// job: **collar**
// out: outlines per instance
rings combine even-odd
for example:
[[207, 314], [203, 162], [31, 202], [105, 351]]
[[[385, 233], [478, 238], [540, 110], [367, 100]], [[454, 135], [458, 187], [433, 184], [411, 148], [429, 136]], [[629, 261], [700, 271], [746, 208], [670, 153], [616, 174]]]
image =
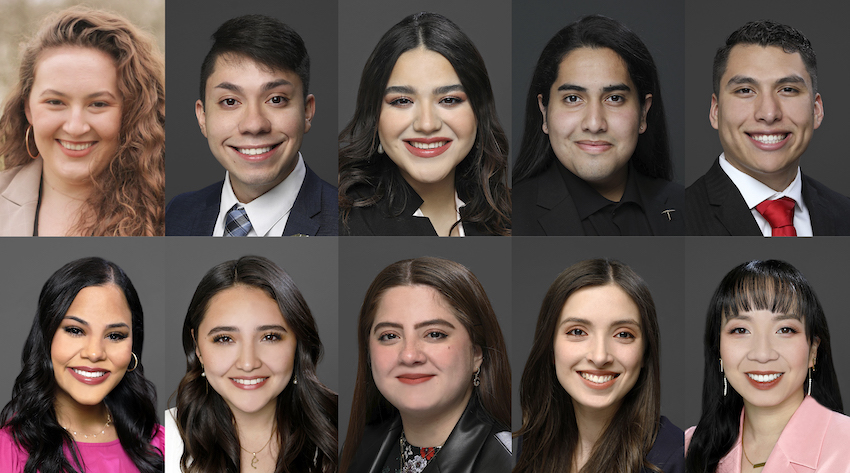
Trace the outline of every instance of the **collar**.
[[[262, 195], [248, 203], [239, 202], [234, 193], [230, 181], [230, 175], [227, 171], [222, 188], [219, 212], [214, 231], [214, 236], [222, 236], [225, 218], [228, 211], [234, 204], [238, 204], [245, 209], [252, 226], [248, 236], [267, 236], [281, 221], [285, 222], [292, 208], [303, 183], [306, 173], [306, 167], [299, 151], [297, 165], [287, 178], [279, 184]], [[279, 228], [280, 232], [273, 233], [280, 236], [283, 232], [283, 228]]]
[[[455, 191], [454, 197], [455, 203], [456, 211], [456, 215], [457, 221], [461, 219], [460, 209], [466, 205], [459, 197], [456, 190]], [[428, 218], [421, 212], [421, 203], [420, 206], [411, 216], [417, 217]], [[459, 236], [464, 237], [465, 235], [462, 223], [458, 224]], [[412, 191], [415, 193], [415, 190]]]
[[43, 166], [43, 159], [39, 156], [31, 162], [23, 165], [18, 168], [8, 168], [2, 172], [16, 172], [7, 188], [2, 192], [2, 197], [10, 202], [20, 206], [36, 203], [39, 197], [39, 186], [42, 178]]
[[612, 204], [619, 205], [629, 202], [636, 203], [642, 210], [644, 207], [640, 195], [637, 183], [636, 172], [630, 164], [628, 166], [628, 174], [626, 186], [621, 200], [618, 202], [611, 201], [604, 197], [585, 181], [575, 175], [564, 166], [559, 160], [555, 159], [556, 166], [570, 194], [578, 212], [580, 219], [583, 220], [605, 207]]
[[794, 200], [799, 207], [803, 210], [807, 210], [802, 195], [802, 185], [800, 168], [798, 166], [796, 175], [792, 183], [781, 192], [777, 192], [761, 182], [732, 166], [725, 157], [725, 152], [719, 156], [719, 163], [721, 168], [733, 182], [740, 192], [744, 199], [748, 207], [752, 210], [760, 203], [768, 199], [774, 200], [783, 197], [788, 197]]

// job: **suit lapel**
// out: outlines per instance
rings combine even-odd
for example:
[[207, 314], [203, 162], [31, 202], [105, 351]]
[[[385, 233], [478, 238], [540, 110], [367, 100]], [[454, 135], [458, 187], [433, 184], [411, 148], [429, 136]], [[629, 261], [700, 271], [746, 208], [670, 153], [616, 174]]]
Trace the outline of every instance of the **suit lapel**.
[[321, 185], [319, 178], [305, 163], [306, 172], [304, 180], [288, 217], [283, 236], [291, 236], [297, 234], [316, 235], [319, 229], [319, 223], [312, 218], [320, 213], [322, 204]]
[[706, 175], [706, 185], [709, 202], [717, 218], [731, 235], [758, 236], [763, 236], [749, 208], [735, 185], [722, 169], [717, 160]]
[[830, 209], [821, 198], [816, 188], [810, 184], [809, 179], [806, 175], [802, 175], [802, 195], [808, 209], [814, 237], [815, 236], [832, 236], [836, 235], [834, 223], [834, 218]]
[[641, 199], [645, 207], [645, 214], [653, 234], [657, 236], [672, 235], [685, 235], [685, 229], [683, 209], [676, 206], [670, 194], [672, 188], [668, 186], [655, 186], [651, 180], [638, 173], [633, 168], [629, 171], [634, 173]]
[[584, 235], [585, 233], [575, 205], [554, 163], [548, 167], [540, 177], [536, 205], [547, 211], [537, 219], [546, 235]]

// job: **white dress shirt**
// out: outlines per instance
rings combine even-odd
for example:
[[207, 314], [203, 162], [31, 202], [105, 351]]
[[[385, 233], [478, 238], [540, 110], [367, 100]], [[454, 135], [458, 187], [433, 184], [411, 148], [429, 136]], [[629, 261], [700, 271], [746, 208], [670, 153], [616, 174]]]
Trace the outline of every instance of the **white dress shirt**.
[[725, 154], [721, 154], [719, 160], [720, 166], [739, 190], [750, 210], [763, 235], [767, 237], [772, 236], [772, 228], [769, 222], [754, 208], [765, 200], [774, 200], [784, 197], [789, 197], [795, 201], [793, 221], [797, 236], [808, 237], [813, 236], [810, 215], [802, 196], [802, 186], [800, 170], [798, 166], [795, 178], [790, 185], [779, 193], [763, 183], [732, 166], [725, 158]]

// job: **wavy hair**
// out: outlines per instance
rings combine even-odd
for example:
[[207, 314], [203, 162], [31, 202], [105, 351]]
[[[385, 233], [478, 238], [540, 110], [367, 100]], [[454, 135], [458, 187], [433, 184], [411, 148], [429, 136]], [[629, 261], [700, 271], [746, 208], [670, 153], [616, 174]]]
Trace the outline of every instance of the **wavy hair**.
[[353, 460], [363, 436], [365, 426], [397, 415], [398, 410], [388, 402], [378, 390], [370, 369], [369, 336], [380, 301], [388, 290], [395, 287], [420, 285], [431, 287], [441, 294], [444, 301], [467, 331], [473, 344], [481, 349], [484, 358], [480, 367], [480, 385], [472, 392], [488, 414], [507, 429], [510, 424], [510, 384], [511, 376], [505, 343], [494, 311], [481, 284], [471, 271], [461, 264], [449, 260], [432, 257], [422, 257], [396, 262], [383, 269], [376, 277], [368, 289], [361, 307], [358, 322], [358, 366], [350, 419], [345, 443], [341, 457], [341, 471], [345, 472]]
[[643, 365], [635, 385], [625, 396], [617, 411], [594, 446], [581, 472], [599, 472], [604, 471], [638, 473], [645, 467], [658, 472], [657, 467], [647, 462], [646, 457], [654, 444], [660, 425], [660, 388], [659, 333], [654, 302], [646, 284], [630, 267], [616, 260], [594, 259], [579, 262], [564, 270], [551, 285], [543, 300], [536, 327], [533, 344], [522, 375], [520, 386], [520, 401], [524, 423], [515, 436], [523, 436], [523, 448], [513, 472], [552, 472], [570, 471], [579, 441], [578, 429], [572, 398], [559, 382], [555, 371], [554, 344], [561, 312], [569, 297], [582, 288], [615, 285], [624, 291], [637, 306], [640, 317], [640, 329], [644, 340]]
[[323, 348], [314, 319], [306, 302], [288, 274], [270, 260], [257, 256], [246, 256], [217, 265], [209, 270], [199, 283], [188, 309], [182, 332], [183, 347], [187, 358], [187, 371], [180, 383], [176, 395], [177, 425], [184, 443], [184, 449], [180, 463], [181, 470], [189, 473], [216, 472], [239, 473], [241, 451], [235, 418], [222, 396], [209, 386], [196, 353], [196, 344], [194, 338], [214, 296], [229, 288], [247, 286], [260, 289], [277, 302], [282, 316], [295, 335], [296, 347], [293, 372], [299, 384], [289, 383], [277, 397], [275, 418], [280, 445], [275, 472], [319, 472], [328, 473], [337, 471], [337, 395], [321, 383], [316, 374], [316, 367], [323, 354]]
[[[420, 47], [438, 53], [447, 59], [454, 69], [468, 97], [477, 122], [476, 139], [471, 151], [457, 167], [455, 174], [455, 189], [465, 202], [467, 211], [462, 220], [482, 227], [492, 234], [510, 235], [511, 203], [507, 180], [508, 141], [498, 119], [491, 85], [483, 59], [472, 41], [448, 18], [435, 13], [421, 12], [407, 17], [386, 32], [367, 60], [361, 78], [354, 115], [339, 136], [339, 205], [342, 222], [346, 227], [349, 213], [353, 208], [370, 207], [385, 199], [397, 217], [406, 205], [405, 183], [397, 167], [389, 157], [378, 153], [378, 128], [384, 91], [397, 60], [404, 52]], [[375, 190], [367, 195], [359, 195], [358, 189], [364, 186]]]
[[688, 472], [714, 472], [719, 462], [731, 449], [739, 437], [740, 415], [744, 406], [743, 397], [729, 384], [727, 395], [723, 395], [723, 375], [719, 370], [721, 329], [724, 319], [742, 312], [763, 310], [795, 316], [804, 323], [807, 341], [819, 340], [816, 357], [817, 369], [812, 372], [812, 395], [822, 406], [843, 414], [843, 407], [831, 349], [829, 330], [823, 309], [813, 289], [803, 275], [789, 263], [778, 260], [754, 260], [735, 267], [723, 279], [712, 297], [707, 313], [704, 343], [704, 378], [701, 415], [686, 454], [686, 468]]
[[164, 61], [151, 36], [137, 28], [117, 14], [80, 7], [74, 7], [47, 17], [34, 37], [24, 45], [18, 81], [7, 98], [0, 122], [0, 156], [4, 156], [6, 169], [31, 162], [24, 140], [29, 124], [25, 114], [25, 104], [31, 93], [39, 60], [45, 50], [67, 46], [90, 48], [103, 52], [114, 60], [118, 78], [118, 88], [122, 97], [122, 115], [118, 150], [104, 171], [91, 179], [96, 189], [88, 199], [73, 229], [90, 236], [148, 236], [164, 234], [164, 198], [165, 108]]
[[513, 171], [514, 184], [541, 173], [557, 159], [551, 146], [549, 136], [542, 131], [543, 118], [538, 103], [538, 95], [542, 96], [543, 105], [548, 106], [551, 88], [557, 79], [561, 62], [573, 50], [581, 48], [608, 48], [617, 53], [623, 61], [634, 84], [642, 109], [647, 94], [652, 94], [652, 105], [646, 115], [647, 131], [638, 136], [638, 141], [630, 162], [638, 172], [648, 177], [672, 180], [672, 170], [667, 127], [657, 68], [647, 47], [635, 33], [618, 21], [599, 15], [591, 15], [582, 18], [560, 30], [545, 46], [537, 62], [526, 97], [524, 128], [522, 141]]
[[[44, 285], [40, 294], [35, 319], [24, 346], [21, 362], [22, 369], [15, 381], [11, 400], [0, 413], [0, 426], [10, 431], [15, 443], [29, 454], [23, 473], [66, 473], [84, 471], [74, 438], [59, 424], [54, 407], [57, 386], [51, 359], [52, 340], [69, 308], [79, 292], [86, 287], [116, 285], [122, 292], [131, 311], [132, 349], [138, 360], [137, 368], [127, 372], [115, 388], [103, 400], [112, 416], [118, 438], [124, 451], [142, 473], [162, 472], [164, 454], [150, 444], [158, 429], [155, 386], [144, 377], [142, 350], [144, 337], [143, 310], [136, 291], [127, 275], [115, 264], [97, 257], [77, 259], [65, 265], [53, 274]], [[68, 448], [71, 458], [66, 457], [63, 448]]]

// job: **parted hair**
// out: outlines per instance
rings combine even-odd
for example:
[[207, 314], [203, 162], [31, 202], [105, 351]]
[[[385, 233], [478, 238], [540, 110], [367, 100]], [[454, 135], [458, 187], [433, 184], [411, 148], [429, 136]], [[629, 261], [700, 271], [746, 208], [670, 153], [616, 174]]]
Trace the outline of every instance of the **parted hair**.
[[578, 428], [572, 398], [559, 382], [555, 371], [554, 344], [561, 312], [569, 297], [582, 288], [615, 285], [624, 291], [637, 306], [640, 316], [640, 329], [644, 342], [643, 365], [635, 385], [624, 397], [621, 404], [593, 448], [580, 473], [610, 472], [639, 473], [644, 467], [659, 472], [657, 467], [647, 462], [646, 457], [654, 444], [660, 425], [660, 388], [659, 333], [654, 302], [646, 284], [630, 267], [616, 260], [594, 259], [579, 262], [564, 270], [551, 285], [543, 300], [536, 327], [533, 344], [523, 372], [520, 384], [520, 401], [523, 418], [522, 428], [514, 435], [523, 437], [523, 447], [513, 472], [550, 473], [568, 471], [572, 468], [579, 441]]
[[[29, 454], [23, 473], [74, 473], [83, 471], [82, 461], [74, 439], [59, 423], [54, 406], [57, 386], [51, 355], [52, 341], [64, 317], [79, 292], [86, 287], [116, 285], [123, 293], [131, 313], [132, 351], [139, 363], [132, 371], [128, 370], [115, 388], [103, 400], [112, 416], [115, 429], [123, 450], [142, 473], [162, 472], [164, 454], [150, 444], [158, 430], [158, 420], [156, 412], [156, 391], [154, 385], [144, 377], [143, 355], [144, 327], [142, 306], [134, 286], [122, 269], [113, 263], [97, 257], [89, 257], [73, 261], [60, 268], [45, 283], [40, 294], [35, 319], [24, 346], [21, 362], [21, 372], [16, 379], [11, 400], [0, 413], [0, 427], [9, 430], [16, 444]], [[63, 452], [66, 447], [70, 453], [70, 459]]]
[[275, 472], [314, 472], [328, 473], [337, 471], [337, 395], [320, 382], [316, 374], [317, 365], [324, 353], [315, 321], [305, 300], [287, 273], [270, 260], [257, 256], [246, 256], [217, 265], [209, 270], [201, 280], [191, 300], [183, 326], [182, 339], [188, 369], [180, 383], [176, 395], [177, 425], [185, 447], [180, 460], [181, 471], [189, 473], [223, 472], [236, 473], [240, 471], [241, 451], [236, 421], [227, 403], [202, 377], [203, 367], [196, 353], [195, 336], [214, 296], [229, 288], [246, 286], [260, 289], [276, 302], [284, 319], [295, 335], [296, 343], [293, 377], [297, 377], [298, 384], [290, 382], [277, 397], [275, 419], [280, 446]]
[[[0, 120], [0, 156], [4, 159], [6, 170], [32, 162], [24, 141], [29, 124], [25, 114], [25, 104], [29, 99], [40, 57], [45, 50], [67, 46], [96, 49], [111, 57], [117, 70], [118, 88], [121, 95], [121, 122], [118, 149], [104, 170], [97, 176], [91, 176], [95, 188], [74, 225], [83, 235], [100, 236], [141, 236], [164, 235], [165, 137], [164, 127], [165, 111], [164, 61], [152, 37], [117, 14], [83, 7], [73, 7], [49, 16], [35, 35], [23, 48], [18, 81], [8, 95]], [[35, 143], [30, 143], [30, 148], [35, 150]]]

